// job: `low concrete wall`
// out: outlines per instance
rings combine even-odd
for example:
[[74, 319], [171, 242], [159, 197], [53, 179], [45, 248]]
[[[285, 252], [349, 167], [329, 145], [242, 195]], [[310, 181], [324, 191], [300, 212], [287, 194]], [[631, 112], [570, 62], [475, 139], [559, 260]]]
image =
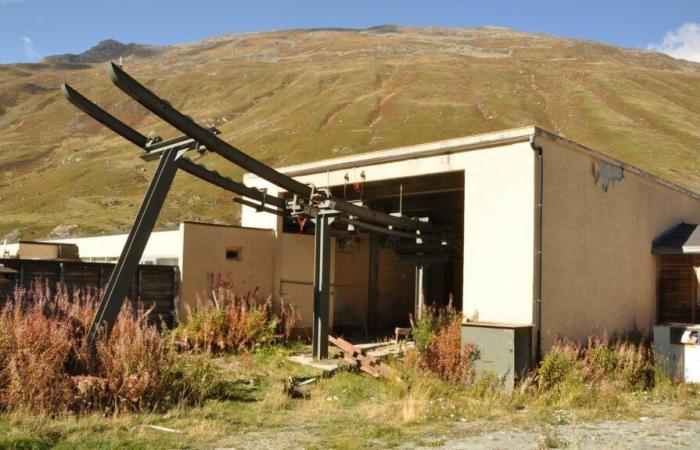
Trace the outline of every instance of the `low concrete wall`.
[[209, 298], [211, 287], [211, 276], [221, 276], [222, 280], [230, 283], [233, 290], [237, 293], [243, 294], [259, 289], [259, 297], [263, 298], [274, 293], [273, 283], [274, 277], [274, 231], [248, 228], [191, 223], [183, 223], [183, 240], [181, 264], [182, 278], [182, 288], [180, 294], [180, 304], [183, 308], [187, 305], [194, 306], [198, 298], [205, 300]]

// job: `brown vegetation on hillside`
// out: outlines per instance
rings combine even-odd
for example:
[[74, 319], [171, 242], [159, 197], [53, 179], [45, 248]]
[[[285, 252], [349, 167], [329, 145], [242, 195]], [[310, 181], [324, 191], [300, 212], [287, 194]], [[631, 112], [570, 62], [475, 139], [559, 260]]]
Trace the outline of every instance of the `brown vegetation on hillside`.
[[[39, 64], [0, 65], [0, 197], [3, 207], [0, 236], [18, 229], [24, 238], [46, 235], [57, 225], [78, 224], [77, 233], [123, 230], [130, 224], [155, 165], [139, 160], [139, 151], [72, 107], [57, 91], [65, 80], [142, 132], [170, 137], [176, 134], [112, 86], [95, 58], [124, 52], [125, 68], [173, 104], [203, 123], [216, 124], [225, 138], [264, 162], [277, 166], [335, 156], [336, 152], [355, 153], [535, 124], [621, 159], [690, 188], [700, 191], [700, 160], [698, 152], [700, 113], [700, 65], [649, 52], [498, 28], [460, 29], [381, 27], [365, 30], [300, 30], [228, 35], [197, 42], [158, 48], [133, 46], [102, 45], [76, 63], [52, 60]], [[200, 219], [237, 223], [238, 211], [226, 193], [180, 174], [161, 218], [161, 224]], [[206, 155], [206, 164], [236, 177], [241, 172]]]

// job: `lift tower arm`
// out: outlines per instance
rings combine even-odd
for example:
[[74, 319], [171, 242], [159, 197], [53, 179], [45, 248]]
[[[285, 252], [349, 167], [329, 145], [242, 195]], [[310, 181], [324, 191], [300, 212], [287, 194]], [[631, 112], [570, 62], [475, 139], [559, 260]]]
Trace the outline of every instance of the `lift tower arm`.
[[[263, 190], [254, 189], [208, 169], [182, 156], [187, 150], [212, 151], [238, 166], [299, 197], [314, 215], [317, 223], [315, 244], [314, 281], [314, 357], [327, 358], [327, 349], [331, 223], [336, 218], [371, 231], [389, 234], [402, 238], [440, 239], [417, 232], [430, 230], [430, 224], [361, 207], [332, 196], [328, 191], [316, 191], [314, 187], [300, 182], [266, 165], [219, 138], [217, 129], [203, 127], [143, 86], [115, 64], [108, 64], [108, 73], [113, 82], [123, 91], [163, 120], [182, 132], [183, 136], [165, 141], [158, 137], [149, 139], [110, 114], [66, 84], [61, 85], [61, 90], [70, 102], [105, 126], [145, 151], [144, 159], [160, 158], [159, 164], [129, 234], [123, 250], [106, 288], [88, 334], [88, 338], [93, 349], [100, 331], [111, 332], [132, 279], [178, 169], [219, 187], [259, 202], [260, 206], [242, 198], [235, 200], [272, 214], [285, 214], [289, 207], [284, 200], [275, 196], [267, 196]], [[389, 226], [406, 230], [402, 231], [388, 228]]]
[[294, 179], [274, 169], [255, 159], [209, 132], [193, 120], [176, 109], [167, 101], [159, 97], [113, 63], [109, 63], [107, 70], [110, 78], [116, 86], [143, 106], [178, 130], [204, 145], [209, 150], [217, 153], [229, 161], [269, 182], [303, 198], [312, 201], [330, 200], [330, 208], [355, 216], [361, 219], [411, 230], [421, 229], [426, 230], [430, 228], [430, 223], [417, 221], [404, 217], [399, 217], [357, 206], [340, 199], [328, 197], [321, 191], [315, 193], [313, 188]]

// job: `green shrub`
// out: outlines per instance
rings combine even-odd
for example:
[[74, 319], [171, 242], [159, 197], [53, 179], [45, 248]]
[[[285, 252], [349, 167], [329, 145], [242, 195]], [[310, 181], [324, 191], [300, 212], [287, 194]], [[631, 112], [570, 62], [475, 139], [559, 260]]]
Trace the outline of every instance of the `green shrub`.
[[178, 355], [173, 364], [166, 373], [164, 383], [178, 397], [169, 399], [175, 404], [197, 405], [209, 398], [226, 398], [228, 394], [224, 380], [213, 365], [210, 358], [201, 355], [188, 354], [184, 355]]
[[412, 332], [416, 347], [420, 351], [424, 351], [428, 346], [438, 330], [440, 323], [439, 317], [430, 313], [421, 315], [423, 316], [415, 322]]
[[[414, 327], [414, 337], [419, 354], [417, 361], [419, 366], [435, 373], [441, 378], [455, 384], [465, 384], [473, 381], [473, 363], [477, 356], [477, 352], [474, 346], [470, 344], [462, 346], [461, 337], [462, 316], [450, 308], [439, 314], [431, 311], [423, 316], [422, 320], [418, 322], [423, 325]], [[416, 335], [416, 328], [422, 341], [419, 346]]]
[[179, 323], [172, 333], [172, 339], [181, 349], [190, 350], [247, 352], [271, 345], [279, 340], [278, 338], [289, 339], [298, 318], [297, 308], [281, 299], [274, 305], [271, 297], [262, 302], [258, 302], [255, 294], [243, 296], [236, 295], [231, 289], [222, 287], [217, 290], [214, 301], [204, 303], [200, 300], [194, 308], [189, 309], [187, 321]]
[[457, 311], [452, 305], [451, 297], [447, 307], [439, 309], [433, 306], [427, 306], [418, 320], [414, 322], [412, 317], [411, 320], [413, 326], [412, 333], [416, 347], [421, 352], [427, 349], [431, 341], [442, 328], [453, 322], [456, 318], [461, 321], [463, 317], [461, 313]]
[[595, 346], [590, 346], [586, 349], [585, 356], [585, 360], [590, 370], [592, 376], [603, 378], [612, 374], [618, 369], [620, 362], [619, 354], [615, 348], [608, 345], [599, 345]]
[[455, 384], [465, 384], [473, 381], [473, 362], [477, 356], [474, 345], [468, 344], [461, 346], [461, 321], [457, 318], [439, 330], [421, 356], [420, 360], [423, 367], [431, 370], [444, 379]]
[[543, 358], [537, 371], [538, 382], [541, 387], [549, 389], [561, 383], [573, 372], [580, 369], [579, 352], [577, 348], [571, 343], [560, 341], [555, 344]]
[[620, 342], [614, 347], [618, 356], [618, 365], [616, 368], [615, 378], [628, 390], [650, 390], [654, 385], [655, 378], [654, 355], [652, 349], [646, 344], [635, 345], [630, 343]]

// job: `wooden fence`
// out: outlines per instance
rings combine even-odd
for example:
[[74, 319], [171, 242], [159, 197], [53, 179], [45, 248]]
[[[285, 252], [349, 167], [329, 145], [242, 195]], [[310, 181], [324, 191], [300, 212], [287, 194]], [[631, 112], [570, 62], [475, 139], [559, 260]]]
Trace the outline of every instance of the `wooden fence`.
[[[0, 259], [1, 264], [18, 272], [9, 276], [7, 281], [0, 286], [0, 302], [4, 303], [16, 284], [26, 286], [38, 278], [48, 281], [50, 288], [55, 289], [57, 283], [62, 283], [70, 289], [90, 287], [103, 289], [109, 279], [115, 264], [77, 261], [62, 261], [15, 259]], [[132, 281], [129, 298], [137, 300], [139, 304], [145, 308], [154, 307], [150, 317], [155, 321], [163, 320], [168, 326], [172, 326], [174, 321], [175, 299], [178, 293], [178, 285], [179, 275], [177, 266], [153, 265], [140, 265]]]
[[700, 256], [694, 255], [659, 255], [658, 304], [657, 317], [659, 323], [698, 323], [700, 319], [700, 287], [698, 278], [694, 270], [694, 266], [700, 266]]

